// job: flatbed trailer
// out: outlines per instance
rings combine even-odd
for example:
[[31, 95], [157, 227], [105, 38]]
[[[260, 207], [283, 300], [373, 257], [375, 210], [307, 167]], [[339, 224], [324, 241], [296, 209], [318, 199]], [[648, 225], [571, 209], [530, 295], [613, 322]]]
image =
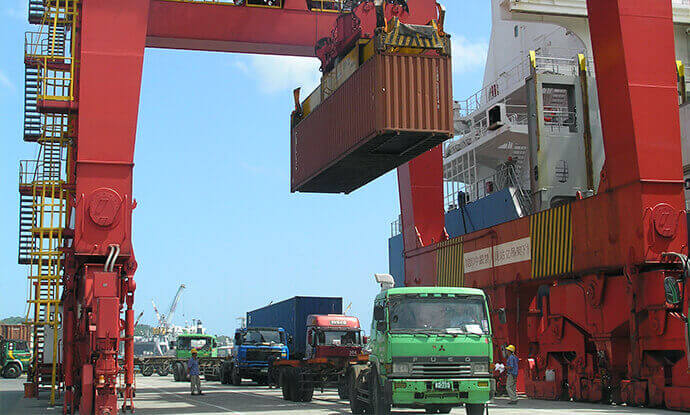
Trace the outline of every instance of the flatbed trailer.
[[349, 390], [348, 377], [350, 369], [353, 365], [368, 363], [368, 355], [359, 354], [354, 356], [340, 357], [320, 357], [307, 359], [277, 360], [272, 363], [269, 376], [277, 380], [277, 385], [282, 389], [282, 395], [285, 400], [297, 402], [308, 402], [312, 400], [314, 390], [319, 388], [322, 392], [326, 388], [336, 386], [340, 399], [349, 399]]
[[[198, 357], [200, 373], [206, 381], [216, 381], [220, 380], [220, 375], [222, 366], [226, 358], [224, 357]], [[187, 366], [188, 359], [173, 358], [172, 365], [172, 371], [175, 382], [189, 381], [189, 376]]]
[[160, 376], [166, 376], [172, 372], [173, 362], [178, 359], [174, 356], [143, 356], [134, 358], [134, 366], [139, 368], [140, 373], [144, 376], [150, 376], [156, 373]]

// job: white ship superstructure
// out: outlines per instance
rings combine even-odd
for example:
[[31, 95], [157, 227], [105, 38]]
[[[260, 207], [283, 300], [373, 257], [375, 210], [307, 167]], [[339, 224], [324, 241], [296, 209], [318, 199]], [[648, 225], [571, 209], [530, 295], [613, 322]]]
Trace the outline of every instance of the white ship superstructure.
[[[470, 97], [456, 102], [456, 137], [444, 144], [444, 177], [446, 210], [452, 210], [502, 190], [508, 190], [518, 216], [545, 209], [578, 197], [587, 197], [597, 192], [604, 161], [604, 155], [593, 61], [584, 0], [492, 0], [492, 30], [484, 77], [483, 87]], [[676, 29], [676, 54], [679, 61], [688, 62], [688, 30], [690, 26], [690, 0], [673, 0]], [[679, 74], [679, 98], [684, 135], [684, 156], [690, 155], [685, 125], [690, 118], [690, 109], [685, 107], [685, 81], [681, 70]], [[687, 179], [690, 161], [684, 158]]]

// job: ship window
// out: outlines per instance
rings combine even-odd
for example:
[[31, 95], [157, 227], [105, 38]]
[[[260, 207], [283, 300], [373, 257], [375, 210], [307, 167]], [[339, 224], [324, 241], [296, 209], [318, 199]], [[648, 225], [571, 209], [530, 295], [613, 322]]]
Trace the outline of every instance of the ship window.
[[554, 85], [543, 84], [543, 99], [542, 97], [544, 125], [553, 133], [577, 133], [577, 118], [574, 95], [574, 90], [572, 86]]

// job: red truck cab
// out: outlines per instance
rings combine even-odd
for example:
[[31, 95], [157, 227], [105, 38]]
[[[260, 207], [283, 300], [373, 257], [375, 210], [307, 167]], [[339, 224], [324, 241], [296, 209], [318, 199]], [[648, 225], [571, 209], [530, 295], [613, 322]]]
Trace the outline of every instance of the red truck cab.
[[336, 314], [329, 314], [325, 315], [309, 315], [307, 319], [306, 342], [306, 359], [323, 358], [348, 358], [355, 357], [361, 353], [364, 343], [358, 318], [354, 317]]

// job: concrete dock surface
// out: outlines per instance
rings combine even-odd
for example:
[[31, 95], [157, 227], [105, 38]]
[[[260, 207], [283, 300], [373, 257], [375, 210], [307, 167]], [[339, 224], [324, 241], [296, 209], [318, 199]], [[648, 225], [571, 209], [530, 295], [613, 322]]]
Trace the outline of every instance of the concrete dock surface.
[[[145, 377], [138, 375], [136, 379], [137, 385], [137, 392], [135, 400], [136, 414], [152, 415], [175, 414], [276, 414], [284, 415], [299, 414], [350, 414], [348, 401], [339, 400], [335, 390], [327, 390], [323, 393], [315, 391], [313, 402], [305, 403], [296, 403], [283, 400], [280, 390], [257, 386], [251, 383], [238, 387], [212, 382], [202, 381], [203, 396], [190, 396], [189, 383], [173, 382], [172, 376], [160, 377], [156, 375]], [[665, 410], [566, 402], [521, 399], [517, 406], [507, 404], [507, 399], [499, 397], [489, 404], [489, 413], [502, 415], [523, 414], [597, 414], [601, 415], [626, 414], [679, 414], [676, 412]], [[50, 408], [47, 394], [39, 400], [23, 398], [23, 386], [25, 375], [18, 379], [0, 379], [0, 415], [62, 414], [62, 404]], [[393, 408], [393, 413], [424, 413], [424, 411]], [[464, 408], [455, 408], [452, 414], [465, 414]]]

